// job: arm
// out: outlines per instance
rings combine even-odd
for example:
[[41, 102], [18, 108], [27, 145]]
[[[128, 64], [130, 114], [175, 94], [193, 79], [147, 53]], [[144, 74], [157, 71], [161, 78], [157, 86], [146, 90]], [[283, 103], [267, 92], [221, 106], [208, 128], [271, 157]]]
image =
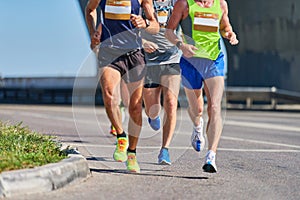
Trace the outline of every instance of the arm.
[[186, 0], [179, 0], [175, 3], [174, 8], [172, 14], [168, 22], [168, 24], [165, 32], [165, 36], [171, 43], [175, 45], [180, 49], [181, 49], [184, 56], [187, 57], [192, 57], [196, 53], [193, 51], [198, 49], [194, 46], [189, 44], [182, 43], [181, 41], [174, 32], [178, 26], [180, 21], [188, 16], [188, 5]]
[[85, 16], [86, 22], [91, 39], [91, 48], [94, 49], [100, 42], [100, 38], [102, 30], [102, 28], [101, 24], [99, 25], [97, 29], [96, 30], [97, 15], [96, 10], [101, 0], [89, 0], [85, 9]]
[[147, 27], [146, 21], [140, 15], [136, 15], [132, 14], [131, 16], [131, 20], [133, 24], [136, 28], [144, 28], [147, 32], [151, 34], [155, 34], [159, 32], [160, 28], [155, 16], [154, 13], [153, 3], [152, 0], [142, 0], [142, 2], [141, 4], [147, 19], [150, 23], [151, 24]]
[[225, 0], [221, 0], [220, 2], [221, 4], [221, 8], [223, 12], [223, 14], [220, 23], [220, 32], [222, 36], [223, 37], [229, 40], [230, 44], [233, 45], [237, 45], [239, 41], [238, 42], [236, 34], [233, 31], [232, 27], [229, 20], [228, 13], [228, 6], [226, 1]]

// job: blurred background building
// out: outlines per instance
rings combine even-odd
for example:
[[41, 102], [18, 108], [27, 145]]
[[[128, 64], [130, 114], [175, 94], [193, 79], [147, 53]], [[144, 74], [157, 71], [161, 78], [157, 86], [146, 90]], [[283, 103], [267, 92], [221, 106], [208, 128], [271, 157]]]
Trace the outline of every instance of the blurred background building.
[[229, 7], [229, 13], [232, 24], [239, 37], [240, 44], [236, 47], [227, 46], [229, 64], [228, 73], [228, 78], [227, 82], [228, 86], [239, 86], [276, 87], [282, 89], [300, 92], [300, 78], [299, 80], [300, 71], [300, 1], [296, 0], [287, 0], [283, 1], [279, 0], [265, 1], [256, 0], [246, 1], [227, 0]]

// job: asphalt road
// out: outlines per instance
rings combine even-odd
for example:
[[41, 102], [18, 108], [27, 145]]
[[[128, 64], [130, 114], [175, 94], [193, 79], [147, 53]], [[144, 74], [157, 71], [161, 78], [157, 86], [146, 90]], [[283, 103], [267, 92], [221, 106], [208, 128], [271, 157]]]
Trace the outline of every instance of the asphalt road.
[[9, 105], [0, 105], [0, 120], [15, 123], [22, 121], [24, 125], [28, 126], [33, 130], [48, 134], [55, 135], [62, 141], [78, 148], [88, 161], [92, 175], [86, 181], [73, 183], [58, 190], [48, 193], [28, 195], [7, 199], [33, 200], [54, 199], [71, 200], [94, 199], [299, 199], [300, 173], [300, 113], [294, 112], [240, 111], [223, 111], [225, 124], [217, 156], [218, 174], [209, 174], [202, 172], [205, 153], [197, 153], [190, 147], [190, 138], [192, 126], [185, 109], [179, 109], [176, 131], [170, 149], [172, 166], [161, 166], [156, 164], [161, 140], [161, 132], [152, 131], [146, 121], [145, 116], [137, 154], [141, 169], [141, 174], [128, 174], [124, 163], [117, 163], [112, 160], [115, 139], [109, 135], [109, 124], [103, 107], [55, 106]]

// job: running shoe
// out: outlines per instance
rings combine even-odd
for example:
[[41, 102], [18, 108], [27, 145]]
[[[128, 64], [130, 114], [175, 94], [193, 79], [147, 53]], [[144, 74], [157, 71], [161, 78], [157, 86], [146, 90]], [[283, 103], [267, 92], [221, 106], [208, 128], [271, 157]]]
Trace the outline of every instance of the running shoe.
[[209, 151], [206, 156], [206, 160], [205, 163], [202, 168], [204, 172], [212, 173], [216, 173], [217, 171], [216, 163], [215, 162], [216, 154], [214, 152], [210, 151]]
[[156, 131], [160, 129], [160, 117], [158, 116], [157, 118], [153, 119], [152, 120], [149, 116], [148, 121], [152, 129]]
[[191, 143], [194, 149], [198, 152], [203, 150], [205, 145], [205, 139], [203, 134], [204, 124], [203, 118], [200, 118], [200, 128], [195, 128], [194, 126], [191, 138]]
[[117, 136], [117, 132], [114, 126], [112, 124], [110, 127], [110, 134], [114, 136]]
[[169, 155], [168, 149], [164, 148], [161, 148], [160, 153], [158, 156], [158, 164], [161, 165], [171, 165], [171, 163]]
[[113, 155], [114, 160], [119, 162], [123, 162], [127, 160], [127, 156], [128, 140], [128, 136], [124, 137], [121, 137], [117, 138], [116, 148]]
[[136, 155], [137, 154], [133, 153], [128, 152], [127, 157], [128, 157], [126, 163], [127, 169], [129, 172], [140, 173], [140, 168], [137, 161], [136, 156]]

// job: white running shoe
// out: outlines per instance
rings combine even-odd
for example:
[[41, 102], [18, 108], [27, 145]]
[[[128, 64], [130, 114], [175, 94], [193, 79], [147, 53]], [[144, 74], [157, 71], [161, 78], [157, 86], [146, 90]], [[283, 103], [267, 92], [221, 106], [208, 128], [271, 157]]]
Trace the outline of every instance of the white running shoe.
[[206, 156], [206, 160], [205, 163], [202, 168], [204, 172], [212, 173], [216, 173], [217, 171], [216, 162], [215, 164], [216, 157], [216, 153], [210, 150], [210, 152], [209, 150]]
[[203, 134], [204, 126], [204, 122], [202, 116], [200, 119], [200, 123], [199, 127], [201, 128], [195, 128], [194, 126], [191, 138], [191, 143], [194, 149], [198, 152], [203, 150], [205, 146], [205, 139]]

